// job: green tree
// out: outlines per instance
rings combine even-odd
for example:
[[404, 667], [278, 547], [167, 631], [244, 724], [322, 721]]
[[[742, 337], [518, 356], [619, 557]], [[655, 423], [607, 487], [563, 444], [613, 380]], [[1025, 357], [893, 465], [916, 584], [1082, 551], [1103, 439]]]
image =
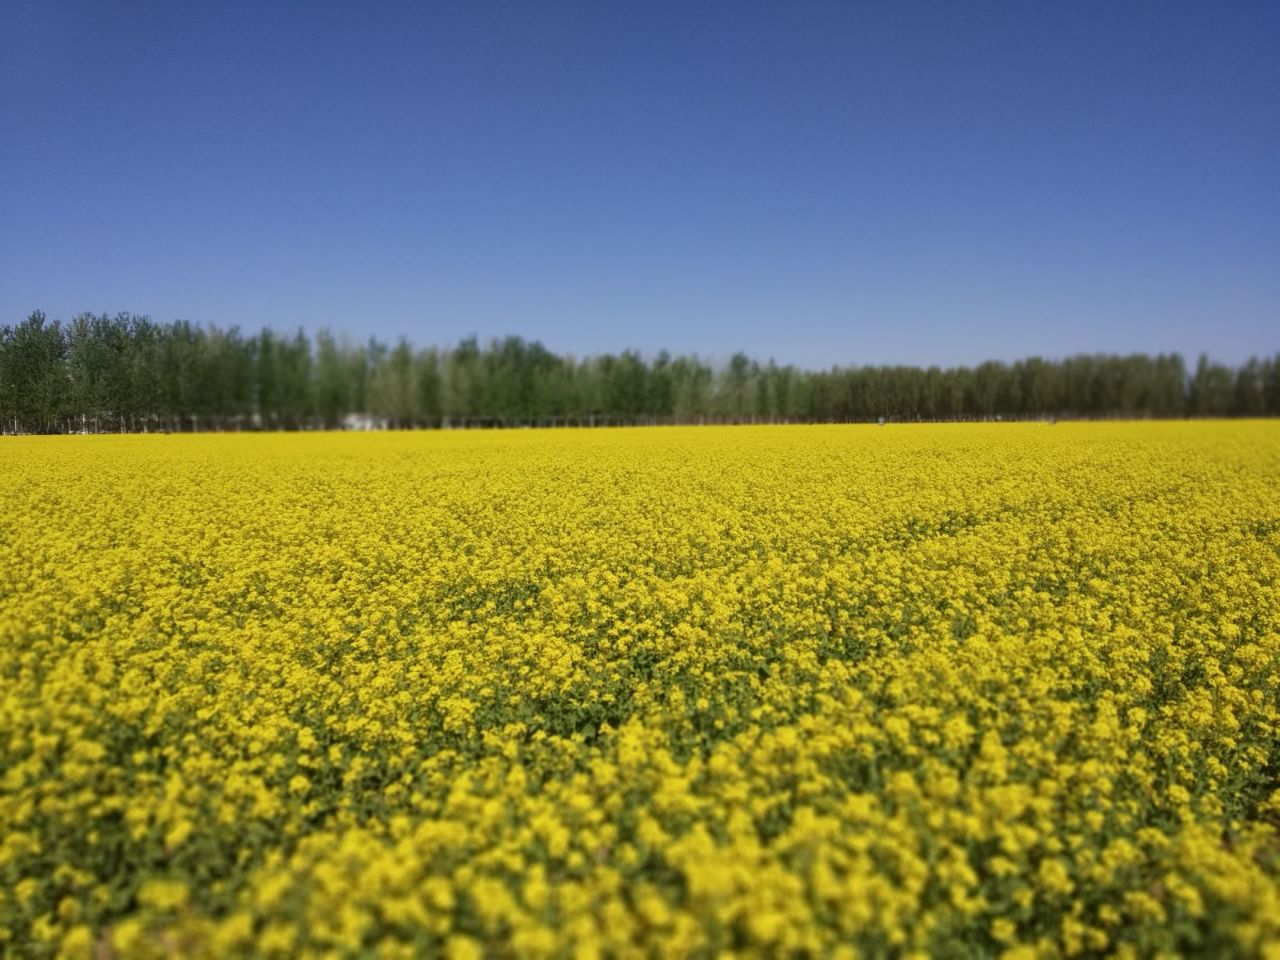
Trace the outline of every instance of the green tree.
[[4, 396], [5, 416], [12, 419], [14, 430], [45, 433], [55, 432], [65, 427], [60, 418], [69, 413], [71, 387], [68, 363], [68, 337], [59, 320], [49, 321], [44, 313], [36, 310], [23, 323], [0, 330], [0, 392]]

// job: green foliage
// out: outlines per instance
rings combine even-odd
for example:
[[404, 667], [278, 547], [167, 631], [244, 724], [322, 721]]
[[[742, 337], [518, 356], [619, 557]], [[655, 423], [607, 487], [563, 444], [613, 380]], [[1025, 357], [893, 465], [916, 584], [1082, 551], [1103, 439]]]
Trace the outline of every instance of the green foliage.
[[1280, 357], [1253, 359], [1235, 370], [1201, 357], [1192, 373], [1178, 354], [1080, 355], [1057, 361], [1034, 357], [1009, 364], [991, 361], [973, 367], [849, 366], [814, 372], [757, 361], [738, 351], [720, 368], [694, 356], [673, 357], [664, 350], [650, 361], [634, 350], [579, 359], [550, 352], [541, 343], [511, 336], [482, 345], [472, 336], [451, 349], [417, 349], [403, 336], [391, 347], [374, 339], [356, 346], [322, 329], [313, 339], [300, 329], [291, 337], [266, 329], [255, 335], [180, 321], [160, 325], [143, 316], [81, 313], [67, 327], [37, 311], [20, 325], [0, 327], [0, 424], [5, 432], [114, 431], [337, 428], [353, 413], [373, 425], [391, 427], [591, 426], [628, 424], [825, 422], [1066, 417], [1280, 416]]

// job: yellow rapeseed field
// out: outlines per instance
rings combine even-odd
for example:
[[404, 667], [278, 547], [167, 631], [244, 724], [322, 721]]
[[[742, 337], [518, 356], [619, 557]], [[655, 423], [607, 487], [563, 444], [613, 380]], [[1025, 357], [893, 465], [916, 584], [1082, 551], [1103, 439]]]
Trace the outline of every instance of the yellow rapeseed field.
[[652, 429], [535, 432], [18, 438], [0, 444], [0, 947], [13, 956], [513, 956], [1066, 956], [1078, 954], [1280, 956], [1280, 424], [1255, 422]]

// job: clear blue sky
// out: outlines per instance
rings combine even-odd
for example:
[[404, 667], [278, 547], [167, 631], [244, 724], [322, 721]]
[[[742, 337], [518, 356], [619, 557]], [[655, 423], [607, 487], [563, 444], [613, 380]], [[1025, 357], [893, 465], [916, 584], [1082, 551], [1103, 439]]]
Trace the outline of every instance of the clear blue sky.
[[1226, 362], [1280, 349], [1280, 2], [814, 3], [147, 3], [4, 0], [0, 15], [0, 321], [15, 322], [37, 307], [64, 318], [91, 308], [254, 328], [330, 327], [356, 337], [406, 335], [421, 344], [516, 333], [577, 354], [634, 347], [725, 355], [734, 349], [809, 366], [869, 362], [950, 363], [1085, 351], [1206, 350]]

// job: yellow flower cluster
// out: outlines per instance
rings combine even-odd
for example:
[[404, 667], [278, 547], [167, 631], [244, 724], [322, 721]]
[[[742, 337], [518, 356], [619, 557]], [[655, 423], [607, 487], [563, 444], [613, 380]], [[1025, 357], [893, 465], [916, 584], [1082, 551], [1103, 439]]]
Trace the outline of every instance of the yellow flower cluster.
[[659, 429], [362, 435], [17, 438], [0, 452], [0, 952], [26, 956], [569, 956], [1151, 955], [1280, 956], [1280, 427], [1272, 422]]

